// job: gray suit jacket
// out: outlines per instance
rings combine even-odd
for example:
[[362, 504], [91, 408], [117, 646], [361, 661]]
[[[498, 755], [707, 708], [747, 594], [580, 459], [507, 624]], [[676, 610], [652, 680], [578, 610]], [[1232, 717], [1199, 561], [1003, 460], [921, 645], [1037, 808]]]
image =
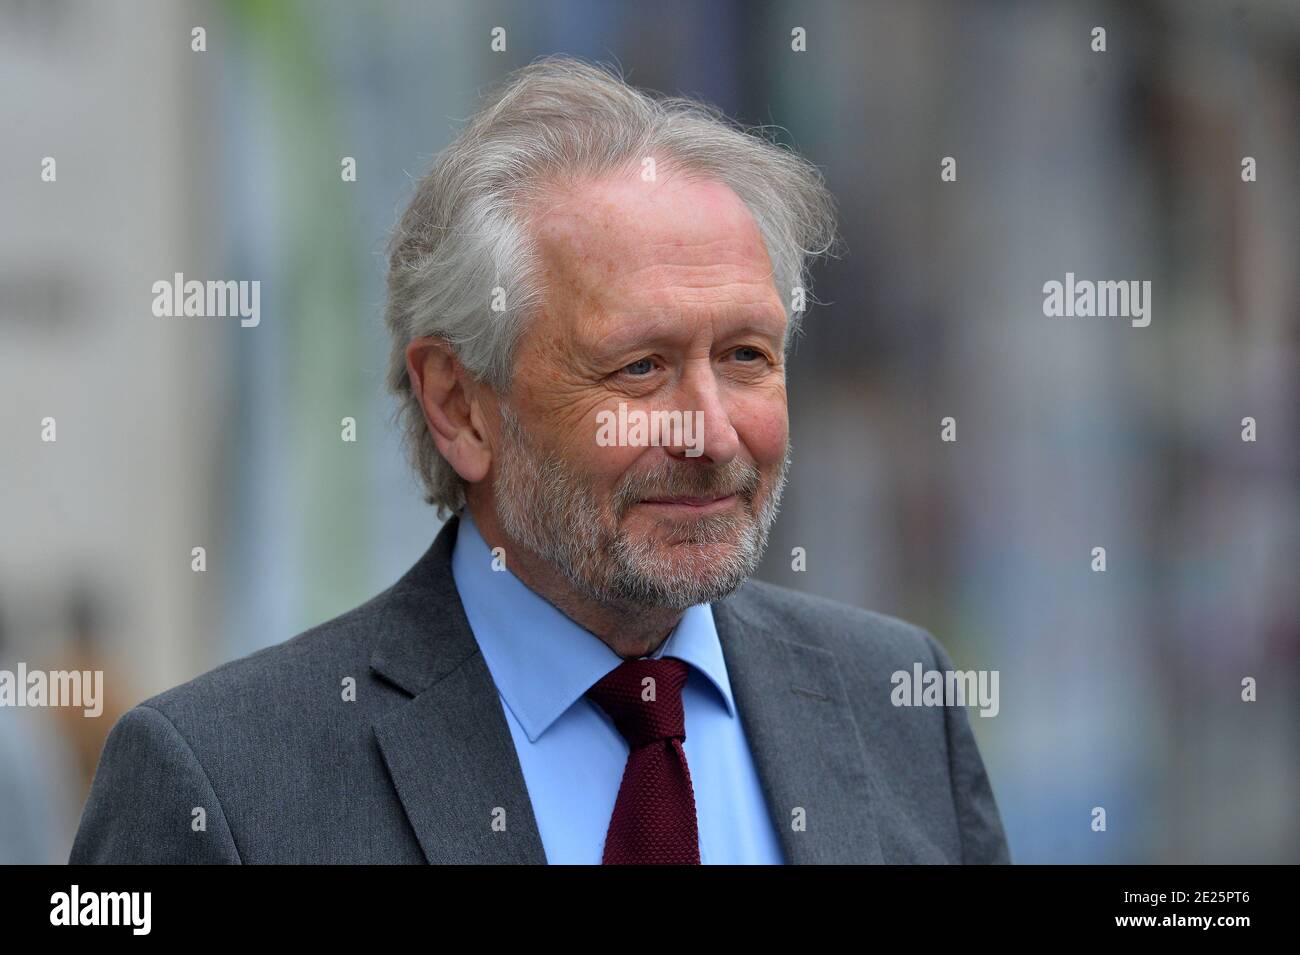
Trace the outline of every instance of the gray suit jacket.
[[[286, 641], [219, 668], [139, 704], [115, 724], [104, 747], [71, 854], [71, 863], [423, 863], [544, 863], [546, 859], [498, 693], [462, 609], [449, 567], [458, 520], [451, 518], [422, 558], [395, 585], [361, 606]], [[892, 672], [952, 667], [943, 649], [926, 631], [898, 620], [751, 580], [713, 610], [733, 693], [787, 860], [793, 863], [985, 863], [1010, 861], [1001, 820], [964, 708], [893, 706], [890, 700]], [[345, 679], [355, 680], [355, 701], [344, 700]], [[491, 824], [504, 808], [505, 831]], [[791, 826], [800, 807], [806, 828]]]

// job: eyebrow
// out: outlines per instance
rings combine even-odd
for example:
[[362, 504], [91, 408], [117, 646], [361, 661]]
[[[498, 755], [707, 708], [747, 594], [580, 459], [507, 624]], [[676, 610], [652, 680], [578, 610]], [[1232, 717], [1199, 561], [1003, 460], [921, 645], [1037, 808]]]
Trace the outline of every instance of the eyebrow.
[[[663, 309], [653, 308], [623, 313], [610, 313], [628, 323], [611, 330], [597, 342], [593, 342], [593, 347], [603, 352], [614, 352], [626, 350], [638, 345], [667, 341], [680, 336], [674, 317], [655, 317], [676, 314]], [[763, 304], [734, 310], [739, 325], [725, 328], [725, 337], [735, 337], [752, 333], [780, 344], [784, 342], [786, 315]], [[745, 314], [766, 316], [766, 320], [746, 319]]]

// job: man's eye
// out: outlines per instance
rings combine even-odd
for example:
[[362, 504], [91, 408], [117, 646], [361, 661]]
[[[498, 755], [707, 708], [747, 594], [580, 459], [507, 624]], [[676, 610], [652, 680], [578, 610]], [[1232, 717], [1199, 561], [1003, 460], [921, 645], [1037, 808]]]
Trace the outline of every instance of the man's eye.
[[635, 376], [641, 376], [650, 373], [654, 368], [653, 361], [649, 358], [643, 358], [624, 367], [623, 371]]
[[737, 349], [732, 353], [733, 359], [745, 362], [763, 358], [763, 354], [756, 349], [743, 346]]

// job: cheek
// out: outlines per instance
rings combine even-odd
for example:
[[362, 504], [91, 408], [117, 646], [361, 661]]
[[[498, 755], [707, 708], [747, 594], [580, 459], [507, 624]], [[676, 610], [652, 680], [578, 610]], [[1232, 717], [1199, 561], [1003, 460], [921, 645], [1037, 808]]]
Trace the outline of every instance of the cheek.
[[546, 447], [553, 450], [576, 471], [594, 481], [600, 481], [612, 471], [616, 474], [621, 471], [619, 456], [629, 449], [599, 446], [597, 442], [598, 426], [598, 412], [609, 409], [609, 396], [587, 385], [570, 380], [566, 375], [545, 365], [549, 372], [542, 376], [518, 377], [514, 391], [515, 399], [526, 411], [534, 429]]
[[788, 435], [788, 415], [784, 392], [767, 398], [749, 400], [734, 413], [733, 422], [740, 440], [761, 470], [777, 467], [784, 457]]
[[561, 458], [583, 476], [595, 491], [609, 494], [642, 454], [656, 450], [633, 446], [603, 445], [597, 442], [598, 425], [595, 412], [604, 408], [601, 404], [581, 415], [568, 414], [562, 431], [563, 437], [560, 449]]
[[596, 478], [604, 490], [611, 493], [628, 472], [635, 467], [637, 461], [648, 452], [658, 452], [656, 448], [626, 447], [613, 446], [607, 447], [596, 447], [593, 440], [591, 451], [589, 451], [591, 472]]

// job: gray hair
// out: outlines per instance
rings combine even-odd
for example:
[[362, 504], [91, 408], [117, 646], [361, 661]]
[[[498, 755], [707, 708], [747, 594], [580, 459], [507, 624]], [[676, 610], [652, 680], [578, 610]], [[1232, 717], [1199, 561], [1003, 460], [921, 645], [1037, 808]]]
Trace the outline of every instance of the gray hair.
[[[766, 127], [742, 127], [713, 106], [686, 98], [651, 95], [630, 86], [613, 70], [564, 56], [543, 57], [511, 74], [424, 174], [390, 241], [385, 319], [393, 340], [386, 384], [399, 400], [397, 415], [411, 461], [426, 487], [425, 501], [453, 514], [464, 506], [465, 483], [437, 450], [407, 371], [405, 350], [414, 338], [437, 337], [449, 343], [466, 372], [504, 396], [511, 384], [514, 348], [528, 320], [545, 302], [528, 213], [566, 186], [639, 170], [646, 157], [689, 176], [721, 182], [732, 189], [753, 215], [772, 264], [775, 284], [787, 306], [787, 348], [801, 318], [791, 300], [796, 286], [812, 301], [806, 266], [812, 258], [830, 253], [836, 241], [834, 202], [817, 167], [765, 137]], [[494, 289], [508, 290], [504, 303], [493, 303]]]

